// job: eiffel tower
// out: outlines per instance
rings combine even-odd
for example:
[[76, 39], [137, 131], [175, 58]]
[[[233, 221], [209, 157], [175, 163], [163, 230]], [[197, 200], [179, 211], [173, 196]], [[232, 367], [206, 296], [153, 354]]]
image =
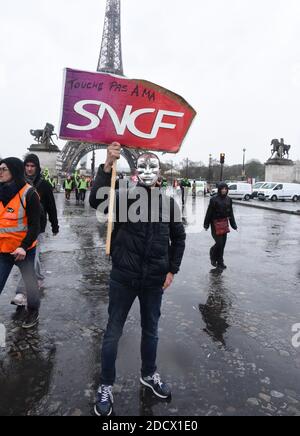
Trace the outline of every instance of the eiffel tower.
[[123, 76], [122, 46], [121, 45], [121, 24], [120, 15], [121, 13], [120, 0], [107, 0], [105, 17], [103, 34], [100, 55], [97, 70], [101, 72], [116, 74]]
[[[122, 46], [121, 43], [121, 0], [106, 0], [106, 8], [103, 33], [100, 54], [97, 69], [97, 71], [119, 75], [123, 76]], [[86, 154], [101, 149], [107, 149], [106, 145], [87, 143], [83, 143], [69, 140], [63, 149], [59, 159], [60, 159], [62, 171], [64, 173], [70, 174], [74, 172], [79, 163]], [[122, 155], [127, 161], [132, 171], [136, 166], [136, 162], [139, 155], [138, 151], [126, 149], [122, 149]]]

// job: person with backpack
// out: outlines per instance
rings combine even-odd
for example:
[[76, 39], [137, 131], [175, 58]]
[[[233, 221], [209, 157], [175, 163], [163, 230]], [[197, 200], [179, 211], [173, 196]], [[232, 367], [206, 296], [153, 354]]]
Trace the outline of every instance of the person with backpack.
[[[34, 154], [30, 154], [25, 157], [23, 170], [25, 173], [26, 182], [35, 188], [40, 198], [41, 211], [40, 214], [40, 232], [38, 236], [38, 244], [36, 248], [35, 267], [36, 274], [38, 281], [39, 287], [43, 288], [44, 277], [41, 270], [40, 255], [46, 229], [48, 217], [51, 224], [53, 236], [56, 236], [59, 232], [59, 228], [56, 204], [52, 188], [48, 181], [44, 180], [41, 175], [41, 168], [38, 156]], [[12, 300], [12, 304], [19, 306], [26, 306], [26, 291], [24, 287], [24, 282], [21, 280], [17, 288], [16, 297]]]
[[23, 162], [17, 158], [11, 157], [0, 161], [0, 295], [3, 290], [15, 264], [20, 269], [27, 291], [27, 314], [21, 327], [28, 329], [34, 327], [37, 323], [39, 319], [40, 297], [38, 283], [34, 267], [35, 256], [36, 252], [37, 240], [40, 230], [40, 202], [39, 197], [35, 190], [31, 185], [27, 183], [24, 177], [24, 169]]

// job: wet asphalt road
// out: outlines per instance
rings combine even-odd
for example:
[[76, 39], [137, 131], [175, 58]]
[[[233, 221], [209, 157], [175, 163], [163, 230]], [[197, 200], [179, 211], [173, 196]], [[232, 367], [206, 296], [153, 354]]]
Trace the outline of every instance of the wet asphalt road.
[[[200, 230], [206, 203], [200, 197], [195, 204], [189, 203], [185, 212], [188, 232], [187, 247], [182, 269], [173, 286], [165, 295], [160, 326], [159, 371], [172, 386], [173, 396], [171, 403], [161, 402], [139, 386], [139, 344], [140, 336], [138, 304], [135, 305], [129, 317], [119, 349], [118, 378], [115, 388], [115, 413], [122, 416], [135, 415], [153, 416], [244, 415], [300, 415], [300, 349], [292, 346], [292, 326], [300, 322], [300, 217], [235, 206], [239, 230], [230, 234], [226, 254], [227, 271], [219, 275], [209, 264], [208, 253], [212, 242], [210, 234]], [[57, 195], [61, 232], [57, 239], [48, 234], [42, 256], [46, 280], [39, 327], [31, 332], [24, 332], [20, 327], [21, 320], [15, 317], [15, 309], [10, 303], [18, 273], [14, 272], [0, 298], [0, 321], [7, 329], [6, 349], [0, 349], [0, 415], [90, 415], [99, 378], [101, 342], [107, 319], [109, 263], [104, 254], [105, 228], [97, 223], [95, 213], [87, 206], [65, 205], [63, 195]]]

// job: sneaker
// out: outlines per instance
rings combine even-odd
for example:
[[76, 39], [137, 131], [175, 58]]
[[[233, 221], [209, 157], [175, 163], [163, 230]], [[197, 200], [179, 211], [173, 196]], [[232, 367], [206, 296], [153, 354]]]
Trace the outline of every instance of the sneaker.
[[26, 314], [26, 308], [23, 306], [17, 306], [16, 310], [14, 314], [12, 314], [11, 319], [15, 322], [23, 322], [24, 319]]
[[113, 410], [113, 401], [112, 386], [102, 385], [101, 385], [97, 394], [96, 403], [94, 407], [94, 411], [97, 416], [109, 416], [112, 414]]
[[227, 266], [223, 263], [219, 263], [218, 266], [218, 268], [222, 270], [226, 270], [227, 268]]
[[40, 291], [41, 291], [45, 289], [45, 284], [44, 280], [38, 280], [38, 286]]
[[141, 377], [140, 382], [145, 386], [151, 389], [156, 396], [160, 398], [165, 399], [169, 398], [171, 395], [171, 391], [169, 386], [165, 383], [161, 381], [160, 375], [157, 373], [152, 376], [146, 377]]
[[27, 297], [23, 294], [19, 293], [21, 294], [16, 294], [15, 298], [11, 301], [11, 304], [14, 305], [21, 307], [23, 307], [27, 306]]
[[27, 329], [34, 328], [32, 327], [36, 326], [39, 320], [39, 314], [38, 310], [28, 310], [27, 314], [24, 321], [22, 325], [22, 328]]

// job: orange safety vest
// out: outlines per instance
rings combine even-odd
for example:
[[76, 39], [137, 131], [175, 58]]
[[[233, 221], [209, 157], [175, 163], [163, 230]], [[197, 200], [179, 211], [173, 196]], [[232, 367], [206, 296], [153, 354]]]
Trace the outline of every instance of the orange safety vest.
[[[28, 192], [33, 186], [26, 184], [10, 202], [5, 207], [1, 201], [0, 204], [0, 253], [11, 253], [21, 246], [22, 242], [25, 238], [28, 231], [28, 221], [26, 213], [26, 196]], [[28, 250], [33, 249], [37, 244], [36, 240]]]

